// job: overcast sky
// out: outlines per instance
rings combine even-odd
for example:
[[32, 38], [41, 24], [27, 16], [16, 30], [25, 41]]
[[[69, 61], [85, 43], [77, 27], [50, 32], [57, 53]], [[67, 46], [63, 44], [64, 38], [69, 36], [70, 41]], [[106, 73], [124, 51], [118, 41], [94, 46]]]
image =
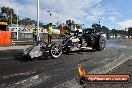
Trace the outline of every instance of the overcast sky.
[[[46, 24], [50, 22], [56, 23], [58, 21], [65, 22], [65, 20], [70, 19], [75, 20], [76, 24], [77, 23], [85, 24], [86, 27], [91, 27], [91, 24], [94, 23], [101, 21], [101, 24], [106, 26], [111, 29], [114, 28], [121, 29], [125, 29], [123, 28], [132, 26], [132, 9], [131, 11], [132, 5], [132, 0], [40, 0], [40, 21]], [[2, 0], [1, 4], [0, 2], [0, 7], [5, 6], [12, 7], [15, 11], [16, 13], [16, 8], [20, 9], [19, 10], [19, 15], [21, 18], [28, 17], [36, 20], [37, 18], [37, 0]], [[52, 13], [52, 14], [51, 18], [47, 12], [47, 11], [51, 11]]]

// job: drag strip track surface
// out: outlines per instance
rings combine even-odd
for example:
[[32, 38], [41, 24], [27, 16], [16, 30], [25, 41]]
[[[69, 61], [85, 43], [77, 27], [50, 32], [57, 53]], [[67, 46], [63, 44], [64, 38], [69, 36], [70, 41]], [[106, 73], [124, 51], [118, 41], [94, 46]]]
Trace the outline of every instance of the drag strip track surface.
[[90, 50], [78, 52], [73, 52], [68, 55], [63, 54], [60, 58], [56, 59], [48, 58], [47, 60], [46, 58], [38, 60], [28, 61], [23, 60], [22, 55], [22, 50], [10, 50], [0, 51], [0, 88], [28, 88], [32, 87], [37, 88], [53, 88], [51, 87], [58, 88], [75, 88], [80, 87], [76, 82], [75, 78], [76, 74], [76, 68], [78, 64], [82, 64], [88, 73], [96, 73], [94, 74], [102, 73], [106, 73], [110, 71], [129, 59], [131, 58], [132, 50], [132, 49], [124, 46], [125, 47], [117, 47], [117, 45], [112, 42], [108, 42], [107, 47], [106, 49], [102, 51], [98, 51]]

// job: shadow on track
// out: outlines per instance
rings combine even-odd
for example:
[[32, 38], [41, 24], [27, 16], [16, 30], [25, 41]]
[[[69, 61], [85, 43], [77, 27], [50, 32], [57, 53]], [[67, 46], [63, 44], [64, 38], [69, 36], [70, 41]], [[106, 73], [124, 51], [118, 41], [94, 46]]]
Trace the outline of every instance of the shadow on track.
[[17, 61], [24, 62], [34, 61], [39, 60], [44, 60], [55, 59], [50, 57], [51, 56], [46, 57], [42, 57], [31, 59], [27, 57], [25, 57], [24, 58], [23, 53], [17, 53], [13, 56], [14, 58], [13, 59]]
[[76, 51], [71, 51], [68, 53], [62, 53], [65, 55], [75, 55], [75, 53], [79, 54], [83, 54], [85, 52], [96, 52], [96, 50], [80, 50]]
[[22, 62], [27, 62], [26, 58], [25, 60], [24, 58], [22, 54], [23, 53], [16, 53], [14, 56], [14, 60], [16, 60]]
[[[39, 58], [35, 58], [31, 60], [30, 58], [23, 57], [23, 55], [22, 50], [18, 52], [13, 55], [14, 58], [13, 59], [17, 61], [24, 62], [32, 61], [39, 60], [44, 60], [55, 59], [50, 57], [51, 56], [46, 57], [44, 56]], [[70, 56], [78, 54], [83, 54], [85, 52], [95, 52], [97, 50], [77, 50], [79, 51], [74, 51], [67, 53], [69, 54], [64, 53], [64, 55], [69, 55]]]

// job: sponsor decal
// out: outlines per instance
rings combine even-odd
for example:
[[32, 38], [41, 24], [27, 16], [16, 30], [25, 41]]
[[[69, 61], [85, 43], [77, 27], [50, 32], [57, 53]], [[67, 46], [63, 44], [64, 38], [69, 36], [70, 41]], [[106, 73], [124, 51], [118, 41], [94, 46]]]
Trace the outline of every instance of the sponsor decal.
[[77, 80], [79, 83], [80, 84], [85, 84], [86, 82], [91, 83], [105, 83], [103, 82], [108, 83], [126, 83], [130, 82], [130, 75], [126, 74], [86, 74], [86, 72], [82, 66], [80, 65], [78, 65], [77, 72]]

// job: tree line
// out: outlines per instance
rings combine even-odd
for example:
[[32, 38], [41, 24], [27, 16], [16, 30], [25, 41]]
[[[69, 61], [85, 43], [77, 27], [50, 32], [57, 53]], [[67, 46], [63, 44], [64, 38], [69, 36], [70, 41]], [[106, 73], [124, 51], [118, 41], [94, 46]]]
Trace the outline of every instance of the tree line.
[[[13, 8], [7, 7], [1, 7], [0, 18], [1, 21], [5, 21], [8, 22], [9, 25], [13, 24], [17, 24], [17, 14], [15, 13]], [[18, 24], [21, 25], [27, 26], [30, 25], [34, 25], [32, 24], [37, 25], [37, 21], [30, 19], [32, 18], [25, 17], [24, 19], [20, 19], [19, 15], [18, 18]], [[40, 23], [40, 27], [41, 26], [44, 24]]]
[[[1, 7], [0, 18], [1, 21], [5, 21], [8, 22], [9, 25], [13, 24], [17, 24], [17, 14], [15, 13], [13, 8], [7, 7]], [[115, 36], [119, 35], [119, 34], [123, 35], [127, 35], [128, 32], [125, 30], [119, 30], [115, 29], [109, 30], [107, 27], [103, 26], [99, 25], [101, 24], [97, 24], [93, 23], [92, 26], [92, 28], [95, 28], [100, 29], [107, 34], [111, 33], [112, 34]], [[25, 17], [24, 19], [20, 19], [19, 15], [18, 17], [18, 24], [21, 25], [28, 26], [29, 25], [33, 25], [34, 23], [35, 27], [37, 25], [37, 21], [30, 19], [32, 18]], [[69, 23], [73, 24], [76, 23], [72, 20], [67, 20], [66, 23], [69, 24]], [[40, 26], [43, 26], [45, 28], [47, 27], [44, 25], [42, 24], [44, 23], [40, 23]]]
[[128, 35], [128, 31], [126, 30], [113, 29], [110, 31], [113, 35], [113, 36], [117, 37], [119, 35]]

